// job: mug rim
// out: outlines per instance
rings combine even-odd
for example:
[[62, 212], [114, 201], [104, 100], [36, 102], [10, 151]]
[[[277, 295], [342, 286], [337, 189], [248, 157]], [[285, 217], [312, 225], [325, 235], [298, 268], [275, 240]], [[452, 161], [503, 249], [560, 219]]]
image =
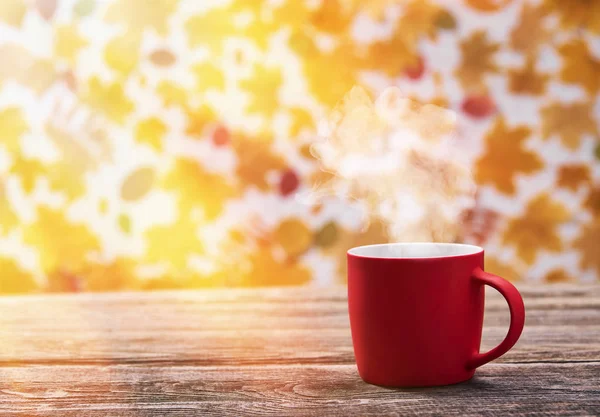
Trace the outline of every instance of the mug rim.
[[[475, 245], [459, 243], [425, 242], [398, 242], [396, 243], [390, 243], [363, 245], [351, 248], [347, 252], [347, 256], [365, 259], [411, 260], [419, 260], [440, 259], [457, 258], [476, 255], [485, 252], [482, 247]], [[433, 248], [437, 247], [438, 248], [443, 247], [448, 248], [452, 247], [464, 250], [464, 252], [454, 254], [442, 255], [405, 256], [395, 256], [375, 255], [363, 254], [369, 248], [398, 247], [400, 246], [408, 247], [409, 246], [427, 246]]]

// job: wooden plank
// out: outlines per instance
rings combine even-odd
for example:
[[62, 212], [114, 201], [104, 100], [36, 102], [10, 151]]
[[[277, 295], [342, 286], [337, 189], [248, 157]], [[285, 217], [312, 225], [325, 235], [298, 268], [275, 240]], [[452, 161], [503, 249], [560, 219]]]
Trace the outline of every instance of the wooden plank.
[[[241, 364], [354, 363], [349, 329], [296, 329], [276, 328], [254, 330], [185, 331], [175, 330], [124, 332], [98, 332], [92, 329], [75, 333], [62, 333], [52, 332], [17, 335], [4, 332], [0, 333], [2, 340], [0, 347], [0, 366], [13, 364], [68, 363], [140, 363], [167, 362], [192, 363], [200, 365], [223, 364]], [[554, 361], [576, 361], [600, 359], [600, 326], [539, 326], [526, 328], [517, 346], [499, 360], [505, 362]], [[506, 327], [489, 327], [485, 329], [483, 350], [494, 347], [506, 334]]]
[[[221, 304], [228, 303], [260, 302], [264, 303], [298, 301], [306, 302], [331, 301], [336, 301], [346, 302], [346, 286], [319, 286], [311, 285], [298, 287], [271, 287], [212, 289], [177, 291], [136, 292], [101, 293], [57, 294], [43, 294], [0, 296], [0, 304], [7, 302], [16, 305], [24, 301], [40, 302], [45, 303], [54, 300], [59, 303], [76, 299], [86, 303], [96, 303], [101, 302], [111, 304], [125, 303], [130, 305], [134, 299], [136, 305], [150, 303], [155, 305], [161, 303], [174, 304], [196, 303], [200, 302]], [[531, 300], [538, 298], [600, 298], [600, 284], [556, 284], [550, 285], [516, 284], [522, 295]], [[495, 291], [490, 289], [488, 296], [499, 297]]]
[[512, 414], [545, 415], [597, 415], [600, 411], [600, 362], [568, 364], [489, 364], [478, 370], [475, 378], [467, 383], [444, 387], [417, 389], [389, 389], [366, 384], [360, 380], [353, 365], [343, 365], [211, 367], [177, 366], [44, 366], [0, 368], [0, 415], [12, 415], [81, 417], [115, 415], [126, 417], [183, 416], [195, 415], [210, 416], [235, 415], [253, 416], [258, 415], [341, 416], [396, 415], [492, 416]]
[[[189, 292], [63, 295], [0, 298], [0, 366], [15, 364], [80, 363], [187, 363], [197, 365], [228, 364], [282, 364], [313, 363], [352, 364], [353, 358], [344, 288], [307, 289], [303, 287], [283, 289], [213, 290]], [[524, 290], [527, 309], [526, 329], [518, 345], [500, 360], [506, 362], [559, 361], [584, 361], [597, 359], [600, 351], [600, 297], [595, 297], [600, 286], [578, 287], [560, 285], [545, 289], [536, 288]], [[493, 347], [504, 337], [509, 321], [508, 309], [503, 299], [491, 290], [487, 301], [483, 343], [483, 350]]]

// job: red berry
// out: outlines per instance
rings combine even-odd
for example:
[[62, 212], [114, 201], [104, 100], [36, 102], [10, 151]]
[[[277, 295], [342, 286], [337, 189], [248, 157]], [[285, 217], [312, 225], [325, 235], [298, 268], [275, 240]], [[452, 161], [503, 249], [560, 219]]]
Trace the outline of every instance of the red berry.
[[424, 61], [421, 57], [419, 57], [416, 63], [413, 64], [409, 67], [408, 67], [404, 70], [404, 74], [409, 78], [413, 80], [417, 80], [421, 78], [423, 75], [425, 70], [425, 66]]
[[470, 96], [465, 99], [462, 104], [462, 110], [470, 116], [478, 119], [488, 117], [496, 111], [496, 107], [494, 102], [491, 97], [487, 96]]
[[298, 176], [293, 169], [289, 169], [283, 173], [280, 179], [279, 186], [279, 191], [282, 196], [287, 196], [293, 193], [298, 187], [300, 182]]
[[212, 140], [215, 146], [223, 146], [227, 145], [230, 141], [230, 134], [227, 128], [221, 125], [219, 125], [214, 129], [212, 137]]

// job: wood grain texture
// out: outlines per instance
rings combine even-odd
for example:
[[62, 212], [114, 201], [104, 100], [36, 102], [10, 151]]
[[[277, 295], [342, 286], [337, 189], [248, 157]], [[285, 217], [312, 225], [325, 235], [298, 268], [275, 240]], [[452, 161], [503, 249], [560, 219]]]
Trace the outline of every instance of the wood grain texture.
[[406, 415], [418, 413], [442, 415], [505, 415], [509, 413], [527, 413], [533, 415], [596, 415], [600, 408], [600, 363], [580, 364], [490, 364], [480, 369], [471, 381], [451, 386], [420, 389], [390, 389], [366, 384], [361, 381], [353, 365], [278, 365], [231, 367], [157, 366], [153, 367], [126, 365], [98, 367], [79, 366], [12, 368], [1, 368], [2, 381], [0, 385], [0, 415], [16, 414], [64, 416], [121, 415], [133, 416], [190, 415], [191, 411], [204, 416], [241, 415], [291, 415], [324, 416]]
[[[273, 415], [342, 416], [365, 415], [495, 415], [518, 414], [545, 415], [600, 415], [600, 285], [557, 285], [519, 288], [525, 299], [527, 314], [525, 330], [517, 346], [502, 358], [478, 370], [473, 381], [453, 386], [428, 389], [392, 390], [365, 384], [357, 376], [352, 350], [344, 287], [324, 288], [319, 287], [216, 290], [176, 292], [0, 297], [0, 415], [96, 416]], [[495, 291], [487, 291], [483, 349], [493, 347], [505, 336], [510, 316], [505, 302]]]

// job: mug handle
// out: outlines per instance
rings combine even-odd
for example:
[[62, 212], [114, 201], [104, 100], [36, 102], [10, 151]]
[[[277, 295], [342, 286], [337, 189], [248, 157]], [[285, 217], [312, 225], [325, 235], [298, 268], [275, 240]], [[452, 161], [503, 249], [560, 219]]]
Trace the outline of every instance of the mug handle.
[[514, 346], [521, 334], [524, 326], [525, 318], [525, 310], [523, 301], [520, 294], [513, 284], [503, 278], [483, 271], [481, 268], [477, 267], [472, 274], [472, 278], [483, 285], [488, 285], [492, 287], [502, 294], [506, 300], [508, 304], [511, 316], [510, 324], [508, 332], [504, 340], [496, 347], [485, 353], [477, 353], [467, 362], [467, 368], [471, 370], [481, 366], [499, 357], [504, 354]]

